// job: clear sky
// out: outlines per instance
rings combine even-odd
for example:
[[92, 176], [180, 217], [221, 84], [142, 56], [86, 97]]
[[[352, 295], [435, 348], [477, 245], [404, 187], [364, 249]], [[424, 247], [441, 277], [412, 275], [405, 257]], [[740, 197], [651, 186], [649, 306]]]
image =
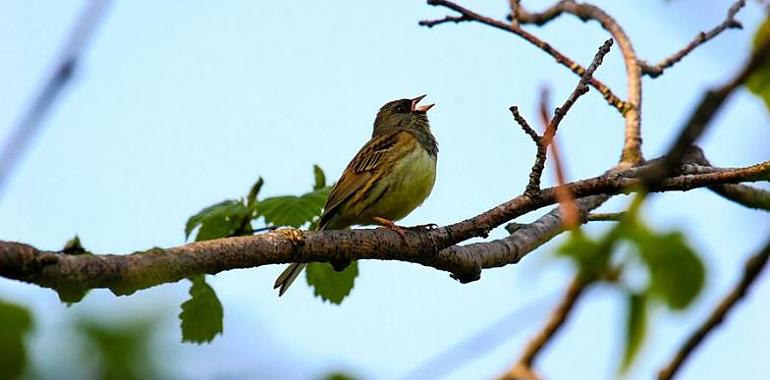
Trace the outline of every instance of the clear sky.
[[[0, 197], [0, 239], [26, 242], [44, 249], [58, 249], [76, 233], [93, 252], [120, 253], [184, 243], [183, 226], [188, 217], [207, 205], [244, 195], [259, 175], [266, 179], [263, 196], [305, 192], [312, 183], [312, 164], [320, 164], [334, 179], [369, 136], [375, 112], [385, 101], [428, 93], [431, 124], [440, 145], [437, 181], [432, 196], [402, 224], [449, 223], [474, 215], [514, 196], [525, 187], [535, 148], [514, 123], [507, 108], [515, 103], [533, 123], [540, 87], [550, 86], [554, 105], [563, 101], [578, 79], [545, 54], [512, 35], [476, 24], [446, 25], [430, 29], [417, 26], [419, 19], [442, 17], [447, 12], [416, 1], [183, 2], [136, 0], [113, 3], [74, 80], [57, 104]], [[281, 266], [225, 272], [209, 279], [225, 307], [225, 333], [208, 346], [182, 345], [177, 324], [178, 305], [187, 298], [187, 283], [165, 285], [119, 299], [107, 291], [94, 291], [82, 302], [67, 309], [52, 291], [0, 278], [0, 297], [32, 308], [38, 324], [34, 337], [33, 356], [57, 355], [37, 364], [68, 369], [68, 353], [59, 351], [63, 326], [77, 315], [131, 319], [146, 316], [162, 320], [155, 356], [178, 378], [219, 379], [256, 378], [309, 379], [340, 368], [366, 379], [397, 379], [446, 349], [533, 302], [539, 305], [513, 318], [468, 351], [479, 355], [450, 363], [459, 367], [449, 379], [483, 379], [499, 374], [510, 366], [529, 336], [539, 327], [571, 275], [569, 264], [552, 259], [553, 242], [516, 265], [484, 272], [480, 281], [462, 286], [436, 270], [398, 262], [364, 262], [353, 294], [339, 307], [321, 303], [302, 282], [278, 300], [271, 285]], [[656, 309], [650, 336], [629, 378], [648, 379], [739, 275], [742, 261], [766, 240], [770, 219], [767, 214], [740, 208], [702, 189], [691, 193], [654, 196], [644, 209], [648, 222], [658, 230], [683, 229], [705, 260], [709, 274], [706, 290], [692, 309], [678, 315]], [[5, 139], [44, 77], [83, 5], [83, 1], [0, 0], [0, 86], [0, 140]], [[763, 14], [753, 0], [739, 16], [747, 28], [726, 33], [695, 52], [659, 79], [644, 79], [643, 137], [648, 158], [662, 152], [706, 87], [720, 83], [734, 72], [748, 52], [752, 34]], [[543, 355], [537, 366], [548, 378], [612, 378], [622, 350], [624, 300], [619, 292], [600, 287], [591, 291], [557, 340]], [[759, 379], [766, 375], [767, 321], [770, 304], [770, 279], [766, 274], [720, 329], [697, 351], [681, 374], [683, 379], [726, 378]], [[719, 23], [731, 1], [596, 1], [624, 25], [640, 56], [653, 62], [680, 48], [697, 33]], [[616, 161], [621, 148], [623, 119], [593, 90], [579, 101], [560, 126], [559, 138], [570, 179], [599, 174]], [[736, 167], [768, 159], [770, 120], [762, 102], [743, 90], [735, 94], [701, 142], [713, 164]], [[607, 34], [597, 25], [565, 17], [532, 31], [579, 62], [588, 63]], [[624, 95], [624, 69], [616, 48], [595, 75]], [[503, 18], [507, 1], [461, 2], [482, 13]], [[628, 200], [619, 198], [602, 209], [621, 210]], [[542, 8], [550, 1], [523, 1], [529, 8]], [[587, 228], [595, 234], [607, 228], [596, 224]]]

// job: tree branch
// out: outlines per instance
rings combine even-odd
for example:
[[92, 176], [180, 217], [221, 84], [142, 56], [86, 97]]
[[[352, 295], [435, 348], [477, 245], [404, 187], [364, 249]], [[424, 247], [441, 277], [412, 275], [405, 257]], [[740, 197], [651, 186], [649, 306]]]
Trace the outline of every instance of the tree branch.
[[563, 298], [552, 312], [546, 323], [543, 327], [527, 344], [520, 358], [510, 371], [500, 377], [500, 380], [512, 380], [538, 378], [533, 369], [534, 362], [537, 357], [563, 326], [577, 302], [584, 293], [591, 281], [584, 278], [578, 275], [572, 281], [567, 289]]
[[[316, 262], [363, 259], [396, 260], [417, 263], [449, 272], [462, 283], [479, 279], [481, 270], [516, 263], [527, 253], [557, 233], [552, 227], [542, 228], [542, 232], [532, 233], [537, 226], [519, 231], [506, 239], [462, 246], [452, 245], [474, 237], [485, 236], [492, 229], [529, 212], [556, 203], [555, 188], [546, 188], [535, 194], [518, 196], [470, 219], [428, 231], [406, 231], [404, 239], [397, 232], [386, 230], [350, 230], [317, 232], [293, 230], [280, 230], [254, 236], [228, 238], [194, 243], [166, 249], [157, 248], [128, 255], [65, 255], [50, 251], [42, 251], [25, 244], [0, 241], [0, 276], [36, 284], [53, 289], [70, 288], [81, 289], [108, 288], [117, 294], [129, 294], [138, 290], [204, 273], [214, 274], [226, 270], [292, 262]], [[712, 173], [688, 174], [686, 167], [680, 175], [662, 181], [651, 191], [683, 191], [706, 186], [753, 181], [768, 181], [770, 177], [770, 160], [756, 165], [734, 169], [714, 168]], [[564, 185], [579, 199], [595, 195], [606, 196], [634, 191], [642, 184], [639, 174], [644, 167], [625, 169]]]
[[[461, 14], [460, 18], [464, 21], [474, 21], [502, 30], [518, 35], [554, 58], [556, 62], [566, 67], [576, 74], [581, 76], [586, 72], [584, 68], [548, 44], [532, 34], [524, 30], [517, 25], [505, 23], [476, 13], [449, 1], [443, 0], [428, 0], [428, 5], [439, 6], [443, 6]], [[622, 114], [625, 114], [628, 108], [628, 104], [615, 95], [607, 86], [596, 78], [592, 78], [588, 83], [599, 91], [607, 102]], [[420, 21], [419, 25], [430, 27], [455, 20], [451, 17], [438, 20], [428, 20]]]
[[59, 95], [72, 78], [76, 70], [78, 61], [105, 12], [109, 1], [105, 0], [91, 0], [85, 7], [55, 63], [50, 74], [39, 93], [35, 96], [23, 114], [16, 127], [6, 142], [0, 155], [0, 192], [8, 179], [13, 169], [41, 125], [44, 118]]
[[751, 74], [764, 65], [770, 64], [770, 38], [756, 47], [745, 65], [732, 79], [722, 86], [707, 92], [669, 149], [659, 164], [651, 167], [649, 172], [645, 174], [647, 184], [652, 185], [656, 182], [673, 174], [684, 157], [695, 142], [702, 134], [730, 95], [735, 89], [744, 84]]
[[584, 21], [593, 20], [599, 22], [602, 27], [609, 32], [618, 44], [623, 57], [626, 69], [628, 98], [626, 102], [626, 108], [623, 114], [626, 122], [625, 127], [625, 140], [620, 162], [625, 165], [632, 166], [644, 160], [641, 150], [641, 102], [642, 98], [641, 79], [641, 71], [636, 54], [629, 38], [615, 19], [598, 7], [584, 3], [578, 3], [571, 0], [563, 0], [556, 3], [541, 13], [531, 13], [519, 5], [516, 22], [520, 24], [530, 24], [543, 25], [564, 13], [570, 13]]
[[677, 352], [669, 364], [659, 372], [658, 379], [663, 380], [672, 379], [683, 363], [714, 329], [723, 322], [728, 313], [739, 301], [745, 297], [750, 286], [754, 282], [765, 267], [770, 256], [770, 240], [760, 252], [753, 256], [746, 262], [743, 275], [741, 279], [725, 298], [722, 300], [698, 329], [694, 331]]
[[741, 29], [742, 27], [741, 23], [735, 19], [736, 14], [745, 6], [745, 0], [738, 0], [728, 10], [725, 20], [719, 25], [707, 32], [700, 32], [690, 43], [680, 50], [668, 57], [653, 65], [641, 60], [639, 62], [643, 74], [655, 78], [663, 74], [664, 70], [672, 66], [677, 63], [697, 47], [714, 38], [725, 30], [734, 28]]

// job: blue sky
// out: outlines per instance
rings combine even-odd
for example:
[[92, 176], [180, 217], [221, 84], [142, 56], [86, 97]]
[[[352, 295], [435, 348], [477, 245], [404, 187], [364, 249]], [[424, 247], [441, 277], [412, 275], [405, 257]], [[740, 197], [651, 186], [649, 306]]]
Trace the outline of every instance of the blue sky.
[[[243, 195], [259, 175], [266, 179], [263, 196], [305, 192], [312, 183], [312, 164], [319, 164], [334, 179], [369, 136], [375, 111], [386, 101], [428, 93], [432, 128], [440, 144], [437, 182], [431, 197], [402, 224], [449, 223], [471, 216], [512, 197], [525, 187], [535, 148], [513, 122], [507, 107], [516, 103], [532, 123], [541, 85], [550, 86], [553, 104], [562, 103], [578, 79], [543, 53], [514, 36], [476, 24], [445, 25], [431, 29], [418, 27], [417, 20], [444, 16], [446, 12], [417, 1], [176, 2], [138, 1], [114, 2], [83, 60], [75, 80], [57, 103], [0, 198], [0, 239], [23, 241], [44, 249], [56, 249], [75, 234], [94, 252], [118, 253], [183, 244], [185, 219], [207, 205]], [[51, 291], [0, 279], [0, 297], [32, 308], [38, 321], [33, 348], [37, 357], [57, 351], [47, 343], [67, 338], [60, 328], [77, 315], [132, 319], [148, 316], [162, 320], [157, 356], [181, 378], [251, 378], [265, 373], [287, 379], [314, 378], [330, 370], [345, 369], [366, 379], [396, 379], [447, 348], [534, 301], [540, 305], [499, 331], [501, 343], [450, 374], [451, 379], [486, 379], [507, 369], [569, 280], [570, 266], [549, 254], [558, 243], [550, 243], [519, 264], [484, 272], [481, 281], [462, 285], [433, 269], [397, 262], [364, 262], [353, 294], [339, 308], [320, 302], [301, 283], [279, 301], [271, 286], [280, 266], [226, 272], [210, 279], [225, 308], [225, 333], [208, 346], [181, 345], [176, 318], [179, 304], [187, 298], [187, 283], [170, 284], [118, 299], [107, 291], [95, 291], [79, 304], [67, 309]], [[659, 230], [682, 229], [703, 257], [710, 272], [706, 290], [691, 310], [676, 315], [657, 309], [649, 340], [629, 378], [649, 378], [738, 276], [743, 259], [760, 246], [770, 226], [769, 215], [735, 206], [702, 189], [691, 193], [655, 196], [643, 209], [650, 224]], [[0, 141], [5, 139], [44, 77], [85, 2], [1, 1], [0, 33], [10, 37], [0, 47]], [[644, 79], [643, 137], [648, 158], [663, 152], [704, 89], [724, 81], [742, 62], [763, 12], [754, 1], [739, 16], [747, 28], [726, 33], [695, 52], [659, 79]], [[612, 289], [594, 288], [558, 338], [537, 365], [548, 378], [612, 378], [622, 349], [623, 297]], [[624, 25], [640, 56], [653, 62], [680, 48], [697, 33], [721, 22], [730, 1], [596, 1]], [[758, 328], [770, 309], [770, 282], [761, 277], [749, 297], [694, 356], [680, 378], [761, 378], [760, 343], [770, 340], [770, 331]], [[596, 175], [615, 162], [621, 149], [623, 120], [593, 90], [579, 101], [560, 126], [559, 138], [570, 179]], [[701, 142], [713, 163], [732, 167], [768, 159], [769, 117], [761, 102], [743, 90], [735, 94]], [[565, 17], [533, 32], [579, 62], [588, 63], [606, 35], [597, 25]], [[624, 69], [616, 48], [595, 75], [624, 95]], [[485, 15], [503, 17], [507, 1], [462, 2]], [[67, 368], [66, 353], [46, 364], [52, 368]], [[602, 210], [621, 210], [628, 200], [619, 197]], [[531, 8], [544, 7], [549, 1], [524, 1]], [[593, 225], [587, 229], [597, 234], [607, 226]]]

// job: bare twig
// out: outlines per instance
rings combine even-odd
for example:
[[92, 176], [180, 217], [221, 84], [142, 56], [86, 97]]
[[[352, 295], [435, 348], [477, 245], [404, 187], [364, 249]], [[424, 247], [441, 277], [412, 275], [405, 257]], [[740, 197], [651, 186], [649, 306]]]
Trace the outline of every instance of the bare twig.
[[[589, 90], [587, 85], [595, 71], [603, 61], [603, 57], [608, 53], [613, 41], [608, 39], [599, 49], [592, 62], [582, 76], [576, 87], [567, 99], [563, 105], [555, 110], [553, 119], [550, 119], [547, 111], [548, 107], [544, 106], [546, 97], [545, 92], [541, 99], [541, 117], [542, 121], [545, 126], [543, 136], [538, 135], [536, 131], [531, 127], [518, 111], [518, 107], [514, 106], [510, 107], [513, 116], [516, 121], [537, 146], [537, 150], [535, 162], [529, 176], [530, 180], [524, 193], [532, 193], [540, 190], [540, 183], [546, 159], [546, 150], [553, 142], [558, 126], [568, 111], [581, 95], [585, 94]], [[561, 169], [561, 165], [557, 165], [557, 176], [563, 185], [564, 182], [563, 172]], [[558, 162], [558, 153], [552, 145], [553, 151], [554, 159]]]
[[746, 0], [738, 0], [729, 8], [725, 20], [719, 25], [707, 32], [700, 32], [690, 43], [680, 50], [656, 64], [652, 65], [644, 61], [639, 61], [643, 74], [655, 78], [663, 74], [664, 70], [672, 66], [677, 63], [696, 48], [715, 37], [727, 29], [737, 28], [738, 29], [742, 28], [741, 23], [735, 19], [736, 14], [745, 6]]
[[[158, 248], [130, 255], [64, 255], [49, 251], [42, 251], [25, 244], [0, 242], [0, 276], [58, 289], [63, 287], [84, 288], [110, 288], [117, 294], [127, 294], [138, 290], [204, 273], [214, 274], [226, 270], [292, 262], [321, 262], [333, 260], [375, 259], [413, 262], [449, 272], [462, 283], [478, 280], [482, 269], [503, 266], [518, 262], [529, 252], [558, 233], [562, 223], [557, 215], [555, 222], [535, 224], [530, 228], [521, 228], [505, 239], [460, 246], [453, 245], [474, 237], [483, 236], [490, 230], [524, 214], [556, 202], [556, 188], [546, 188], [535, 194], [520, 196], [467, 220], [427, 231], [406, 231], [404, 235], [388, 230], [352, 230], [315, 232], [307, 231], [286, 233], [282, 230], [257, 235], [198, 242], [167, 249]], [[684, 168], [682, 174], [662, 181], [650, 191], [681, 191], [716, 185], [752, 181], [767, 181], [770, 176], [770, 160], [756, 165], [735, 169], [718, 169], [704, 174], [688, 174]], [[570, 183], [565, 185], [578, 200], [598, 205], [611, 195], [635, 191], [642, 183], [638, 176], [644, 167], [609, 172], [601, 176]]]
[[515, 333], [527, 324], [535, 322], [538, 318], [537, 314], [542, 311], [548, 306], [549, 301], [557, 295], [552, 294], [534, 301], [515, 310], [469, 337], [446, 349], [422, 363], [401, 378], [403, 380], [411, 380], [438, 379], [444, 377], [460, 366], [488, 352], [507, 340]]
[[0, 192], [2, 190], [16, 164], [29, 145], [41, 125], [43, 120], [61, 92], [70, 81], [77, 67], [77, 63], [98, 25], [105, 13], [109, 0], [91, 0], [85, 7], [61, 52], [50, 74], [40, 92], [35, 96], [6, 142], [0, 155]]
[[526, 345], [524, 351], [515, 365], [509, 372], [500, 377], [500, 380], [516, 380], [524, 378], [537, 378], [537, 374], [533, 371], [533, 365], [535, 360], [545, 347], [555, 336], [567, 320], [579, 299], [585, 292], [591, 281], [586, 279], [581, 276], [576, 276], [572, 281], [567, 289], [563, 298], [552, 312], [545, 325]]
[[569, 0], [561, 0], [541, 13], [531, 13], [520, 6], [517, 18], [518, 22], [522, 24], [532, 23], [538, 25], [542, 25], [554, 19], [564, 13], [570, 13], [584, 21], [593, 20], [599, 22], [602, 27], [609, 32], [618, 44], [623, 57], [626, 69], [628, 98], [626, 102], [626, 108], [623, 114], [625, 119], [625, 140], [620, 162], [623, 166], [632, 166], [643, 161], [643, 157], [641, 149], [641, 103], [642, 99], [641, 72], [636, 54], [629, 38], [615, 19], [598, 7], [584, 3], [579, 3]]
[[770, 64], [770, 39], [768, 39], [755, 48], [750, 58], [740, 71], [725, 85], [707, 92], [669, 149], [668, 152], [658, 164], [650, 167], [650, 171], [645, 174], [645, 184], [652, 185], [661, 179], [669, 176], [674, 173], [682, 159], [694, 143], [700, 137], [729, 96], [735, 89], [744, 84], [751, 74], [764, 65]]
[[714, 329], [723, 322], [728, 313], [739, 301], [745, 297], [749, 288], [765, 267], [770, 256], [770, 242], [768, 242], [761, 252], [751, 257], [745, 264], [743, 276], [737, 284], [717, 306], [703, 323], [685, 342], [676, 353], [673, 359], [658, 373], [658, 379], [665, 380], [673, 378], [684, 362]]
[[617, 222], [622, 220], [626, 216], [625, 212], [615, 212], [613, 213], [592, 213], [588, 214], [585, 218], [587, 222], [596, 221], [610, 221]]
[[[513, 25], [483, 16], [458, 5], [452, 2], [444, 0], [428, 0], [429, 5], [446, 7], [459, 13], [470, 21], [475, 21], [502, 30], [515, 34], [521, 37], [553, 57], [556, 61], [569, 69], [576, 74], [581, 76], [586, 72], [584, 68], [548, 44], [532, 34], [515, 25]], [[589, 84], [598, 90], [609, 104], [623, 114], [627, 112], [629, 107], [628, 104], [615, 95], [605, 84], [595, 78], [591, 78]], [[420, 25], [431, 27], [440, 24], [439, 20], [427, 20], [419, 22]]]

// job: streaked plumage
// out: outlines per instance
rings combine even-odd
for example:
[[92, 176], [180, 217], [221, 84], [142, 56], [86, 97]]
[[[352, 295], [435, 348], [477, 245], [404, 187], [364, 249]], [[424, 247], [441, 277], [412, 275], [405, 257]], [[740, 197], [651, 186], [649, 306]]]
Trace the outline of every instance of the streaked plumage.
[[[372, 138], [365, 144], [347, 166], [328, 198], [317, 230], [331, 230], [344, 229], [354, 225], [365, 225], [380, 224], [376, 218], [392, 222], [404, 218], [423, 202], [431, 192], [435, 179], [438, 148], [434, 137], [431, 133], [426, 113], [433, 105], [416, 106], [425, 95], [412, 99], [402, 99], [389, 102], [380, 109], [375, 120]], [[275, 285], [281, 296], [307, 264], [296, 263], [290, 265], [276, 280]], [[391, 222], [388, 227], [394, 228]]]

